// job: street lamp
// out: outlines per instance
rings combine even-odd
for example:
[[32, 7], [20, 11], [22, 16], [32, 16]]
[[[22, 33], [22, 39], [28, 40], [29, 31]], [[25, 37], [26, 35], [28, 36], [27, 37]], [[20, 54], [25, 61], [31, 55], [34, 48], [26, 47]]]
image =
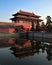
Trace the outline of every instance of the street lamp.
[[31, 31], [34, 31], [34, 21], [32, 21], [32, 26]]

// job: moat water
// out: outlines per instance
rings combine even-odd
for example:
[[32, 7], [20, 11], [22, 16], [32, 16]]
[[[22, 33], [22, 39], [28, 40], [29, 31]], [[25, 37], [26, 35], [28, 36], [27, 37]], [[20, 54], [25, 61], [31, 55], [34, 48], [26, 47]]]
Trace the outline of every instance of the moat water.
[[34, 40], [22, 39], [10, 38], [12, 39], [1, 39], [0, 42], [0, 65], [52, 65], [52, 43], [48, 43], [44, 42], [40, 41], [42, 42]]

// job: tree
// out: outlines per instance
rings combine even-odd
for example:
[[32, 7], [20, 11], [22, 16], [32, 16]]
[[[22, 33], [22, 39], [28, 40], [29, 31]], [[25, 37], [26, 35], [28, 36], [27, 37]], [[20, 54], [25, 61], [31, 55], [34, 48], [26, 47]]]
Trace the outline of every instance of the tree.
[[52, 26], [50, 25], [52, 21], [51, 22], [51, 18], [52, 17], [48, 16], [46, 17], [47, 21], [46, 25], [47, 31], [51, 32], [52, 30]]
[[45, 31], [45, 25], [43, 21], [41, 24], [41, 31]]

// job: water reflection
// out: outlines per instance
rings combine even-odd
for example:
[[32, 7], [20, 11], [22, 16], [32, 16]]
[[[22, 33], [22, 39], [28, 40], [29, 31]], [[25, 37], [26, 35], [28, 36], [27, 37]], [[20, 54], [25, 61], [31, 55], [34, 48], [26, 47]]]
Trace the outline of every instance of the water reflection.
[[52, 45], [48, 45], [46, 50], [47, 54], [47, 59], [50, 61], [52, 58]]
[[8, 47], [14, 44], [15, 42], [16, 41], [12, 38], [10, 39], [0, 39], [0, 48]]
[[[1, 65], [20, 65], [23, 64], [24, 61], [24, 65], [29, 65], [30, 64], [30, 65], [50, 65], [48, 61], [51, 61], [50, 63], [51, 63], [51, 65], [52, 65], [52, 44], [51, 43], [45, 43], [45, 42], [36, 41], [32, 39], [32, 40], [28, 40], [28, 39], [17, 39], [17, 38], [11, 38], [11, 39], [0, 39], [0, 63], [1, 63]], [[40, 60], [40, 58], [42, 59]], [[47, 60], [49, 60], [47, 61]]]
[[46, 59], [48, 59], [48, 61], [52, 60], [52, 45], [49, 43], [45, 43], [38, 41], [32, 40], [20, 39], [19, 40], [17, 39], [13, 40], [15, 41], [15, 44], [12, 45], [10, 49], [10, 50], [14, 51], [11, 53], [16, 57], [20, 59], [25, 57], [34, 56], [36, 54], [40, 55], [38, 54], [42, 53], [45, 53], [46, 51], [47, 56], [46, 54]]

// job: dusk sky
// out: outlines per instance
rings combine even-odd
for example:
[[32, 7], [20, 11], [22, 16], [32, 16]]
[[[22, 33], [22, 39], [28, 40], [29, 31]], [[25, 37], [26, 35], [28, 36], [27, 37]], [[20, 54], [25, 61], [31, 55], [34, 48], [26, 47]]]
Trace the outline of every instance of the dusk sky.
[[52, 18], [52, 0], [0, 0], [0, 21], [10, 22], [9, 21], [11, 20], [8, 20], [12, 17], [12, 13], [13, 14], [20, 10], [20, 9], [26, 11], [30, 12], [34, 12], [36, 14], [41, 16], [43, 20], [45, 19], [47, 15], [50, 15]]

